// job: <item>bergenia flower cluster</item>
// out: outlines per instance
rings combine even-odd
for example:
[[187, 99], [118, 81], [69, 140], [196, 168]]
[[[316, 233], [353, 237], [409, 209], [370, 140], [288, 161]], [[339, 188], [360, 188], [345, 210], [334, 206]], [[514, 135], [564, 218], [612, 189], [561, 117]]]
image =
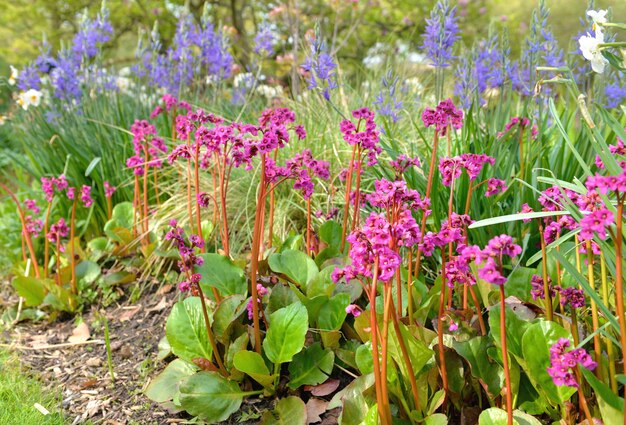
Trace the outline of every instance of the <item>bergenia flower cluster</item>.
[[502, 138], [506, 134], [514, 130], [519, 129], [520, 131], [524, 131], [530, 127], [531, 131], [531, 139], [536, 140], [538, 133], [538, 128], [536, 124], [531, 125], [531, 121], [526, 117], [511, 117], [510, 121], [505, 125], [504, 131], [498, 132], [497, 135], [498, 138]]
[[276, 184], [280, 181], [287, 179], [295, 179], [294, 188], [301, 191], [305, 199], [309, 199], [313, 193], [314, 189], [314, 184], [312, 178], [315, 177], [326, 180], [330, 177], [329, 162], [314, 159], [310, 150], [307, 149], [287, 160], [284, 167], [278, 167], [271, 158], [267, 158], [265, 171], [266, 181], [272, 184]]
[[194, 267], [203, 265], [203, 258], [195, 254], [196, 249], [200, 249], [204, 246], [204, 242], [198, 235], [190, 235], [187, 241], [183, 228], [179, 227], [177, 221], [174, 219], [169, 222], [171, 229], [166, 233], [165, 240], [172, 241], [173, 245], [178, 249], [180, 257], [178, 262], [178, 266], [181, 272], [187, 274], [187, 279], [179, 283], [179, 290], [186, 292], [193, 288], [194, 284], [198, 284], [201, 278], [200, 274], [194, 273]]
[[425, 126], [429, 127], [434, 125], [438, 134], [443, 136], [447, 133], [448, 126], [458, 130], [463, 126], [463, 111], [457, 108], [451, 99], [447, 99], [440, 102], [435, 109], [431, 108], [426, 108], [422, 114], [422, 120]]
[[126, 165], [133, 170], [133, 173], [138, 176], [143, 175], [145, 167], [154, 168], [158, 168], [162, 166], [162, 160], [159, 155], [163, 153], [167, 153], [168, 149], [163, 139], [157, 136], [156, 127], [145, 120], [136, 120], [131, 127], [131, 131], [133, 135], [133, 144], [134, 156], [128, 158]]
[[569, 339], [565, 338], [560, 338], [550, 349], [550, 359], [551, 365], [547, 369], [548, 373], [551, 377], [555, 385], [560, 386], [568, 386], [578, 388], [579, 385], [576, 379], [576, 375], [573, 370], [579, 365], [590, 370], [596, 369], [597, 364], [586, 351], [585, 349], [581, 348], [566, 351], [571, 345]]
[[340, 124], [340, 130], [345, 141], [350, 145], [358, 147], [361, 154], [366, 154], [368, 158], [367, 165], [371, 166], [377, 163], [377, 156], [383, 151], [379, 144], [379, 138], [380, 134], [374, 121], [375, 114], [367, 108], [360, 108], [352, 112], [352, 116], [357, 120], [356, 124], [349, 120], [343, 120]]

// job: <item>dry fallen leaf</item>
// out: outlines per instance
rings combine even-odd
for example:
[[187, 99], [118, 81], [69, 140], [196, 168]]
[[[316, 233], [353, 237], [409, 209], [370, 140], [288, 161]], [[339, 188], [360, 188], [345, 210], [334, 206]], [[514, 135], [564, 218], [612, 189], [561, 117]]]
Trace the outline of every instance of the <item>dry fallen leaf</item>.
[[307, 420], [307, 424], [317, 423], [322, 421], [321, 415], [325, 412], [328, 404], [328, 401], [316, 398], [311, 398], [306, 404]]
[[166, 297], [163, 297], [159, 302], [159, 303], [152, 307], [147, 310], [149, 312], [157, 312], [161, 311], [167, 307], [168, 305], [168, 303]]
[[122, 322], [130, 320], [135, 315], [140, 311], [142, 307], [141, 305], [134, 306], [136, 307], [125, 309], [125, 310], [119, 317], [119, 321]]
[[329, 379], [321, 384], [314, 386], [305, 386], [305, 391], [310, 391], [312, 395], [320, 397], [326, 396], [332, 393], [339, 387], [340, 383], [339, 379]]
[[169, 284], [166, 284], [157, 291], [157, 295], [164, 295], [168, 293], [173, 289], [173, 285]]
[[73, 331], [71, 336], [68, 338], [68, 342], [73, 343], [81, 343], [89, 340], [90, 336], [90, 332], [89, 327], [85, 322], [81, 322]]

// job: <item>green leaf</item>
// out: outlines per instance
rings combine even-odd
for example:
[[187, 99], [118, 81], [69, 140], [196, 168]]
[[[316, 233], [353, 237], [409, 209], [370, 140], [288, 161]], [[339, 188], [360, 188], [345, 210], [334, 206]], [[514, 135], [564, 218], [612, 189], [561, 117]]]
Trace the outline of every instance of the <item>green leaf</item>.
[[87, 177], [88, 177], [101, 160], [101, 157], [95, 157], [89, 164], [86, 169], [84, 174], [86, 178]]
[[[507, 425], [507, 412], [504, 410], [496, 407], [492, 407], [483, 411], [479, 417], [479, 425]], [[520, 424], [514, 417], [513, 424], [520, 425]]]
[[565, 211], [547, 211], [545, 212], [515, 213], [515, 214], [506, 215], [477, 221], [471, 224], [468, 228], [471, 229], [515, 221], [538, 218], [557, 216], [564, 215], [569, 215], [569, 212]]
[[437, 413], [432, 415], [431, 415], [426, 418], [425, 419], [423, 423], [425, 425], [448, 425], [448, 421], [447, 416], [441, 413]]
[[522, 351], [526, 364], [524, 368], [529, 378], [537, 390], [541, 393], [545, 394], [554, 405], [558, 405], [569, 399], [576, 391], [574, 388], [565, 386], [556, 387], [546, 369], [550, 366], [550, 347], [554, 344], [561, 338], [569, 338], [570, 334], [562, 327], [554, 322], [542, 320], [529, 326], [523, 336], [522, 341]]
[[75, 267], [76, 275], [77, 279], [82, 280], [87, 284], [91, 284], [100, 276], [101, 272], [101, 268], [97, 263], [90, 261], [82, 261]]
[[270, 326], [263, 344], [263, 348], [268, 359], [274, 363], [283, 363], [291, 361], [294, 355], [301, 351], [304, 345], [305, 337], [308, 327], [308, 317], [306, 309], [301, 303], [297, 302], [286, 307], [280, 309], [270, 315]]
[[[530, 322], [519, 317], [514, 311], [507, 307], [505, 311], [506, 319], [507, 350], [508, 348], [509, 353], [514, 355], [519, 359], [523, 359], [522, 344], [522, 338], [527, 329], [531, 324]], [[489, 317], [488, 319], [492, 337], [499, 348], [501, 347], [500, 322], [500, 305], [494, 305], [489, 311]]]
[[206, 372], [202, 371], [185, 379], [180, 385], [180, 406], [192, 415], [197, 416], [210, 423], [216, 423], [227, 420], [230, 416], [240, 408], [244, 395], [237, 384], [226, 379], [216, 372]]
[[233, 364], [236, 369], [246, 374], [263, 386], [267, 388], [272, 388], [274, 385], [274, 378], [271, 374], [261, 355], [256, 352], [248, 351], [240, 351], [235, 354], [233, 360]]
[[322, 348], [320, 343], [317, 342], [295, 355], [289, 366], [290, 380], [288, 384], [290, 388], [295, 389], [303, 385], [316, 385], [326, 381], [332, 372], [334, 364], [334, 354], [331, 350]]
[[180, 383], [183, 379], [193, 375], [197, 371], [197, 367], [180, 359], [175, 359], [156, 377], [149, 384], [145, 391], [145, 395], [151, 400], [157, 403], [163, 403], [172, 400], [178, 392]]
[[455, 341], [453, 344], [454, 348], [470, 365], [472, 375], [478, 379], [490, 398], [494, 398], [499, 395], [504, 384], [504, 372], [501, 366], [490, 359], [486, 354], [490, 339], [486, 336], [479, 336], [466, 341]]
[[624, 399], [615, 394], [605, 383], [597, 379], [593, 373], [584, 367], [580, 367], [581, 372], [594, 391], [598, 402], [604, 423], [609, 424], [620, 424], [624, 423]]
[[372, 373], [358, 377], [354, 380], [343, 389], [334, 395], [326, 409], [332, 409], [338, 407], [342, 407], [341, 415], [338, 422], [343, 425], [362, 425], [368, 412], [368, 401], [372, 401], [369, 404], [374, 404], [375, 400], [368, 399], [366, 393], [374, 384], [374, 378]]
[[246, 349], [249, 342], [249, 338], [248, 333], [243, 333], [237, 337], [228, 347], [226, 355], [226, 367], [229, 371], [233, 366], [234, 357], [237, 353]]
[[[25, 299], [25, 306], [37, 306], [43, 303], [45, 296], [45, 292], [46, 286], [41, 278], [27, 276], [17, 276], [13, 279], [12, 284], [18, 295]], [[54, 285], [54, 282], [50, 281], [50, 285]]]
[[355, 355], [355, 361], [360, 372], [364, 375], [369, 374], [373, 372], [373, 356], [372, 345], [370, 340], [357, 348]]
[[218, 254], [212, 253], [200, 254], [204, 261], [202, 265], [195, 268], [196, 273], [200, 273], [202, 277], [200, 281], [202, 288], [207, 294], [211, 292], [210, 288], [216, 288], [221, 295], [225, 297], [231, 295], [240, 294], [246, 296], [248, 287], [243, 270], [235, 265], [228, 257]]
[[294, 396], [290, 396], [279, 401], [273, 411], [267, 412], [262, 417], [260, 424], [265, 425], [306, 425], [307, 419], [306, 407], [303, 401], [299, 398]]
[[201, 302], [200, 297], [189, 297], [182, 301], [177, 302], [173, 307], [166, 324], [166, 335], [171, 347], [173, 353], [184, 360], [191, 362], [195, 358], [201, 357], [202, 358], [211, 359], [212, 355], [212, 349], [210, 345], [202, 311]]
[[520, 267], [516, 267], [508, 277], [505, 287], [505, 293], [506, 297], [514, 296], [522, 300], [528, 301], [530, 297], [531, 283], [532, 276], [536, 273], [535, 269]]
[[333, 220], [329, 220], [320, 226], [319, 231], [319, 236], [322, 241], [326, 243], [329, 247], [334, 248], [339, 251], [341, 246], [342, 240], [342, 226], [337, 222]]
[[350, 303], [350, 295], [346, 293], [341, 293], [334, 296], [326, 303], [322, 306], [319, 312], [318, 325], [321, 330], [331, 331], [332, 330], [339, 330], [347, 317], [346, 308]]
[[278, 283], [279, 284], [274, 285], [271, 291], [269, 298], [267, 309], [267, 314], [271, 314], [276, 311], [280, 309], [288, 306], [299, 301], [299, 296], [291, 290], [289, 286]]
[[212, 329], [213, 329], [216, 339], [225, 345], [230, 341], [230, 334], [234, 323], [242, 314], [245, 310], [245, 298], [241, 295], [233, 295], [222, 299], [216, 308], [213, 317]]
[[268, 260], [270, 268], [275, 272], [284, 274], [290, 279], [304, 288], [315, 278], [319, 271], [317, 266], [313, 260], [303, 252], [294, 250], [285, 250], [283, 252], [271, 255]]

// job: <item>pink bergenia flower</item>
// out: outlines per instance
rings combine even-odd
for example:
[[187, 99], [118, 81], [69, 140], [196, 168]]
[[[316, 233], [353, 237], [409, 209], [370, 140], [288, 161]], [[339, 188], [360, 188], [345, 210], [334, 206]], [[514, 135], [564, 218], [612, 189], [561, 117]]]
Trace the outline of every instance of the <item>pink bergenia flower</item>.
[[350, 314], [355, 318], [361, 315], [362, 311], [361, 311], [360, 307], [355, 304], [350, 304], [345, 308], [346, 313]]
[[94, 202], [91, 196], [91, 186], [85, 185], [83, 185], [81, 189], [81, 201], [83, 204], [85, 208], [89, 208], [93, 203]]
[[489, 178], [487, 181], [487, 189], [485, 193], [485, 196], [489, 197], [490, 196], [503, 192], [507, 189], [506, 183], [502, 180], [494, 178]]
[[597, 364], [586, 351], [582, 348], [575, 349], [570, 351], [565, 350], [570, 347], [570, 341], [566, 338], [560, 338], [550, 349], [550, 361], [551, 365], [547, 369], [548, 374], [550, 375], [555, 385], [560, 386], [568, 386], [578, 388], [578, 384], [576, 380], [575, 373], [571, 370], [579, 365], [591, 370], [595, 369]]
[[450, 126], [456, 129], [461, 129], [463, 122], [463, 112], [454, 105], [451, 99], [447, 99], [440, 102], [435, 109], [427, 108], [422, 114], [422, 118], [423, 122], [426, 127], [435, 126], [437, 132], [442, 136], [446, 135], [447, 128]]
[[607, 227], [613, 224], [614, 220], [613, 213], [606, 209], [603, 209], [594, 211], [580, 219], [580, 226], [581, 230], [579, 235], [582, 240], [591, 240], [595, 233], [602, 240], [606, 239], [607, 233]]
[[118, 189], [114, 186], [110, 185], [111, 184], [107, 181], [104, 181], [103, 186], [104, 186], [105, 196], [105, 197], [110, 199], [116, 191]]
[[24, 202], [25, 207], [29, 210], [33, 212], [34, 214], [38, 214], [40, 213], [40, 209], [37, 205], [35, 200], [30, 199], [26, 199]]

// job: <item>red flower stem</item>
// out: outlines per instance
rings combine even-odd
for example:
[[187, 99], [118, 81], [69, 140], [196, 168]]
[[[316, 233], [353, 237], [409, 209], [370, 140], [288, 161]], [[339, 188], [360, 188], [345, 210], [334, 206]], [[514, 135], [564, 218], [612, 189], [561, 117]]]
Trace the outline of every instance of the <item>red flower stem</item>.
[[446, 364], [445, 363], [445, 348], [443, 342], [443, 320], [445, 304], [446, 285], [445, 280], [445, 268], [446, 260], [444, 251], [442, 249], [442, 265], [441, 284], [439, 306], [437, 326], [438, 349], [439, 353], [440, 366], [443, 388], [446, 394], [446, 398], [448, 397], [449, 389]]
[[23, 261], [26, 262], [28, 258], [27, 253], [27, 248], [24, 235], [25, 231], [23, 230], [21, 233], [21, 239], [22, 255]]
[[29, 251], [30, 257], [33, 264], [35, 275], [38, 279], [40, 276], [40, 272], [32, 240], [30, 233], [26, 229], [26, 221], [24, 212], [15, 194], [4, 184], [0, 182], [0, 187], [11, 197], [17, 208], [20, 219], [22, 226], [22, 231], [24, 235], [26, 244]]
[[[618, 191], [617, 195], [618, 203], [617, 201], [616, 230], [616, 238], [614, 239], [616, 260], [615, 267], [615, 273], [616, 283], [615, 288], [616, 300], [615, 300], [620, 330], [620, 339], [623, 353], [626, 346], [626, 318], [624, 310], [624, 290], [623, 267], [623, 254], [622, 249], [624, 209], [624, 195], [620, 200], [620, 195]], [[622, 362], [625, 375], [626, 373], [626, 357]], [[626, 412], [626, 393], [624, 396], [624, 406]], [[626, 414], [624, 420], [624, 425], [626, 425]]]
[[[610, 338], [606, 338], [606, 345], [608, 357], [609, 375], [611, 386], [614, 393], [618, 394], [618, 388], [616, 376], [617, 375], [615, 361], [613, 342]], [[607, 275], [606, 264], [603, 252], [600, 253], [601, 265], [602, 296], [604, 304], [608, 306], [610, 305], [609, 296], [609, 287], [607, 279]]]
[[[419, 394], [417, 388], [416, 377], [408, 351], [398, 321], [398, 316], [392, 313], [391, 315], [394, 328], [397, 335], [399, 344], [405, 365], [406, 366], [411, 386], [412, 393], [414, 402], [414, 409], [418, 411], [420, 410]], [[391, 300], [392, 310], [393, 312], [393, 300]]]
[[360, 214], [359, 216], [360, 208], [360, 194], [361, 172], [362, 162], [361, 155], [361, 151], [359, 147], [357, 150], [356, 174], [355, 189], [354, 206], [352, 223], [351, 227], [352, 231], [359, 225]]
[[544, 289], [545, 298], [546, 318], [547, 320], [552, 321], [553, 319], [553, 313], [552, 298], [549, 285], [548, 277], [547, 254], [543, 225], [541, 219], [537, 220], [540, 235], [540, 239], [542, 256], [542, 274]]
[[60, 237], [57, 233], [56, 250], [56, 280], [57, 286], [61, 286], [60, 265], [60, 256], [61, 246]]
[[[430, 195], [432, 187], [432, 182], [434, 175], [436, 159], [437, 158], [438, 140], [439, 136], [438, 131], [435, 131], [433, 142], [433, 146], [431, 156], [425, 197], [430, 199]], [[415, 260], [415, 266], [414, 271], [416, 280], [418, 277], [420, 272], [421, 260], [421, 248], [418, 247], [418, 249]], [[420, 229], [420, 232], [423, 236], [426, 226], [427, 216], [423, 213]]]
[[345, 246], [345, 242], [347, 231], [350, 203], [350, 196], [352, 184], [352, 176], [357, 146], [355, 145], [353, 146], [352, 155], [349, 165], [348, 170], [346, 177], [346, 183], [344, 203], [343, 221], [342, 228], [341, 250], [343, 253]]
[[412, 294], [413, 282], [413, 269], [412, 271], [413, 262], [412, 260], [413, 252], [412, 248], [408, 248], [408, 268], [407, 283], [408, 295], [407, 299], [409, 324], [412, 322], [413, 314], [413, 298]]
[[[306, 227], [307, 225], [306, 237], [307, 255], [310, 255], [312, 250], [311, 241], [311, 200], [309, 196], [307, 199], [307, 222]], [[272, 192], [271, 196], [272, 196], [274, 192]]]
[[220, 372], [224, 377], [228, 377], [228, 374], [225, 368], [221, 358], [215, 338], [209, 321], [205, 298], [202, 290], [199, 284], [197, 284], [198, 294], [200, 298], [201, 302], [204, 320], [207, 331], [208, 337], [212, 348], [213, 354], [218, 365]]
[[[593, 341], [594, 339], [594, 344], [595, 360], [598, 364], [597, 368], [594, 371], [598, 379], [602, 379], [603, 374], [602, 357], [602, 349], [600, 337], [598, 330], [599, 326], [599, 319], [597, 305], [592, 298], [590, 302], [592, 313], [592, 326], [594, 334]], [[590, 240], [586, 241], [587, 261], [587, 275], [589, 284], [594, 292], [595, 290], [594, 263], [594, 257]]]
[[[200, 192], [199, 167], [199, 145], [197, 142], [195, 147], [194, 166], [194, 176], [195, 198], [196, 220], [197, 234], [203, 242], [204, 240], [201, 224], [201, 216], [200, 205], [198, 201], [199, 196]], [[203, 253], [206, 252], [206, 244], [204, 244], [202, 250]]]
[[513, 425], [513, 419], [512, 388], [509, 365], [506, 332], [506, 309], [504, 285], [500, 285], [500, 299], [501, 303], [500, 320], [500, 327], [502, 350], [502, 357], [505, 376], [506, 392], [506, 399], [507, 421], [508, 425]]
[[154, 185], [155, 197], [156, 202], [157, 206], [160, 206], [160, 199], [158, 185], [158, 174], [156, 166], [153, 170]]
[[[213, 192], [213, 225], [214, 229], [217, 225], [218, 217], [217, 190], [217, 180], [216, 169], [217, 165], [214, 165], [211, 169], [212, 180]], [[217, 160], [217, 155], [216, 158]]]
[[469, 291], [472, 297], [473, 301], [475, 305], [477, 315], [482, 335], [484, 336], [487, 334], [485, 324], [482, 315], [482, 313], [479, 301], [475, 292], [472, 285], [468, 285], [469, 287]]
[[369, 294], [370, 308], [370, 326], [372, 349], [374, 378], [376, 391], [377, 407], [380, 421], [384, 425], [391, 425], [391, 421], [387, 417], [388, 406], [385, 404], [386, 396], [382, 391], [382, 378], [378, 347], [378, 324], [376, 308], [376, 301], [378, 277], [378, 258], [376, 258], [374, 264], [373, 276]]
[[253, 314], [253, 329], [255, 344], [255, 349], [257, 353], [261, 354], [261, 339], [259, 317], [258, 299], [259, 299], [256, 285], [259, 260], [260, 242], [262, 230], [262, 222], [261, 218], [264, 214], [266, 185], [265, 174], [265, 168], [266, 154], [261, 154], [261, 177], [259, 187], [253, 233], [250, 270], [251, 293]]
[[143, 230], [144, 236], [142, 239], [145, 245], [148, 245], [150, 241], [149, 232], [149, 227], [148, 196], [148, 188], [149, 166], [149, 154], [147, 141], [144, 145], [144, 164], [143, 187]]
[[111, 220], [112, 216], [112, 201], [110, 197], [108, 197], [106, 198], [107, 206], [107, 219], [110, 220]]
[[220, 203], [222, 215], [222, 219], [223, 231], [224, 234], [222, 243], [226, 256], [230, 257], [229, 231], [227, 210], [226, 206], [227, 186], [226, 174], [227, 164], [227, 154], [228, 153], [224, 152], [223, 159], [220, 176]]
[[[275, 194], [273, 190], [270, 193], [269, 205], [268, 234], [268, 243], [267, 241], [268, 248], [271, 248], [273, 243], [273, 228], [274, 224], [275, 202]], [[277, 159], [278, 148], [275, 148], [273, 158], [275, 163]]]
[[75, 215], [76, 211], [77, 199], [74, 199], [72, 206], [71, 214], [70, 227], [70, 254], [71, 286], [71, 290], [73, 294], [77, 294], [76, 270], [75, 257]]
[[[388, 356], [389, 320], [392, 313], [391, 309], [392, 291], [392, 284], [386, 281], [383, 285], [384, 296], [383, 297], [384, 301], [383, 314], [383, 326], [381, 338], [381, 355], [382, 359], [381, 366], [381, 389], [384, 396], [386, 399], [388, 396], [388, 387], [387, 370], [389, 362], [388, 361]], [[384, 405], [387, 406], [388, 402]]]
[[195, 234], [194, 227], [194, 219], [192, 203], [192, 190], [191, 183], [192, 179], [191, 172], [191, 160], [187, 160], [187, 201], [188, 213], [190, 232]]
[[44, 223], [44, 262], [43, 266], [44, 272], [44, 277], [47, 278], [49, 273], [48, 269], [49, 261], [49, 241], [47, 235], [49, 228], [49, 220], [52, 206], [52, 202], [49, 202], [46, 212]]
[[134, 209], [133, 226], [133, 237], [136, 238], [138, 237], [137, 224], [138, 217], [137, 216], [138, 214], [141, 215], [141, 212], [139, 198], [139, 181], [138, 176], [136, 173], [134, 176], [134, 190], [133, 205]]
[[594, 424], [593, 418], [591, 414], [586, 400], [582, 386], [582, 379], [579, 367], [578, 365], [574, 367], [575, 374], [578, 384], [579, 384], [577, 388], [579, 399], [579, 404], [582, 408], [586, 417], [587, 424]]

